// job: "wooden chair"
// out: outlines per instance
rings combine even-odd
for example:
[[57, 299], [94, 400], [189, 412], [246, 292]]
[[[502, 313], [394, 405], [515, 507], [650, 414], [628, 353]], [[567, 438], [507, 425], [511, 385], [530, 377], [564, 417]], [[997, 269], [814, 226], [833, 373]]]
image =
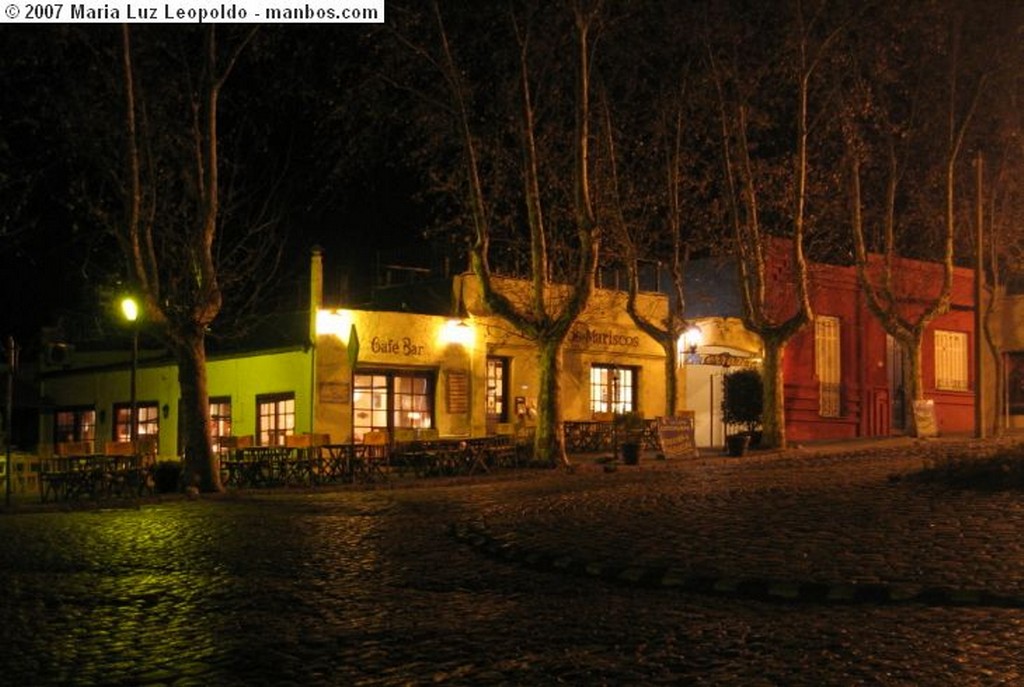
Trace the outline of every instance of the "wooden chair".
[[92, 441], [71, 441], [69, 442], [60, 442], [55, 445], [54, 455], [60, 457], [78, 455], [88, 455], [94, 452]]
[[371, 481], [385, 477], [384, 468], [388, 466], [390, 455], [390, 439], [387, 431], [379, 430], [372, 430], [365, 433], [363, 437], [364, 451], [359, 473], [356, 477]]
[[[417, 438], [417, 430], [410, 428], [396, 428], [394, 432], [394, 439], [396, 444], [406, 444], [415, 441]], [[364, 443], [370, 443], [364, 439]], [[374, 434], [371, 432], [367, 434]]]
[[298, 435], [285, 435], [285, 447], [291, 447], [305, 448], [311, 446], [311, 437], [307, 434], [302, 434]]
[[104, 454], [109, 455], [114, 455], [123, 456], [136, 454], [136, 446], [134, 442], [128, 441], [109, 441], [105, 443]]

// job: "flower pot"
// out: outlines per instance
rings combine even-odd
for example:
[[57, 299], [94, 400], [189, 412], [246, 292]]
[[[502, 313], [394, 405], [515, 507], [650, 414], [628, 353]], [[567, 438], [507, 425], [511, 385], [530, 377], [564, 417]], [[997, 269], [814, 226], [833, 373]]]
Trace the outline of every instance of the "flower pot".
[[738, 457], [745, 455], [750, 442], [750, 436], [747, 434], [735, 434], [726, 437], [726, 443], [728, 455]]

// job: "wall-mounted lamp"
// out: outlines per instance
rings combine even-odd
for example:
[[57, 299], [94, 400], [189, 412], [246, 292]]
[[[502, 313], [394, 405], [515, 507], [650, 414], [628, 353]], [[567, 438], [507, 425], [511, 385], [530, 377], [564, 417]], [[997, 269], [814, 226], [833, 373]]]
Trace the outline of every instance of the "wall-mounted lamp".
[[679, 340], [679, 348], [680, 358], [689, 364], [698, 364], [701, 362], [698, 348], [702, 343], [703, 339], [701, 331], [698, 327], [692, 325], [684, 331]]
[[351, 311], [340, 309], [328, 310], [322, 309], [317, 311], [316, 320], [316, 336], [334, 336], [347, 346], [354, 318]]
[[443, 327], [441, 333], [441, 338], [444, 343], [459, 345], [465, 347], [471, 346], [474, 340], [475, 336], [472, 325], [464, 319], [451, 319], [446, 322]]
[[164, 404], [162, 407], [162, 415], [165, 420], [169, 417], [169, 413], [170, 409], [168, 404]]

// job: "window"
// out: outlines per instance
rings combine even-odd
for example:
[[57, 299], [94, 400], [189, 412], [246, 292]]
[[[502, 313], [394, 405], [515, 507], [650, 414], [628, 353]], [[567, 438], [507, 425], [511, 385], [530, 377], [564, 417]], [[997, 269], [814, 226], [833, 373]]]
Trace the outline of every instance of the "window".
[[486, 412], [489, 420], [493, 422], [504, 423], [508, 422], [508, 359], [496, 357], [487, 357], [486, 384]]
[[231, 401], [230, 397], [211, 397], [209, 403], [210, 425], [210, 432], [211, 440], [214, 451], [219, 451], [221, 447], [221, 439], [232, 436], [231, 427]]
[[434, 427], [434, 393], [436, 381], [434, 372], [398, 371], [381, 370], [356, 373], [354, 380], [354, 433], [356, 441], [361, 441], [364, 434], [372, 430], [386, 430], [392, 437], [394, 429], [426, 429]]
[[935, 387], [940, 390], [965, 391], [969, 390], [968, 361], [968, 340], [967, 333], [942, 330], [935, 330]]
[[[137, 437], [149, 436], [157, 437], [159, 433], [159, 408], [156, 402], [141, 402], [136, 404], [137, 422]], [[114, 414], [115, 418], [113, 440], [123, 442], [131, 440], [130, 423], [131, 405], [126, 403], [121, 403], [114, 406]]]
[[621, 413], [632, 412], [637, 409], [636, 395], [637, 391], [636, 382], [638, 374], [637, 368], [631, 367], [621, 367], [599, 364], [595, 364], [591, 366], [590, 377], [590, 409], [592, 413]]
[[819, 384], [819, 415], [823, 417], [839, 417], [841, 413], [841, 373], [840, 350], [840, 318], [829, 316], [815, 316], [815, 371]]
[[93, 408], [65, 408], [57, 410], [55, 414], [54, 437], [54, 443], [95, 441], [96, 413]]
[[295, 426], [295, 404], [294, 393], [283, 393], [257, 396], [257, 444], [261, 446], [283, 446], [285, 442], [285, 437], [294, 434]]

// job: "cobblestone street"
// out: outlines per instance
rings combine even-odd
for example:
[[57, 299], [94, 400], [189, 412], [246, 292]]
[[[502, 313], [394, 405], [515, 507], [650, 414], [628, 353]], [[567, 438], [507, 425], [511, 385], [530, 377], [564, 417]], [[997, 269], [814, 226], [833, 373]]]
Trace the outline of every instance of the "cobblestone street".
[[132, 509], [26, 512], [0, 516], [0, 609], [0, 684], [343, 685], [460, 684], [954, 685], [1021, 684], [1024, 667], [1024, 609], [970, 602], [958, 603], [815, 603], [696, 593], [631, 581], [628, 573], [619, 582], [494, 556], [452, 536], [452, 526], [467, 523], [486, 531], [495, 542], [607, 570], [670, 570], [717, 579], [761, 578], [793, 583], [881, 585], [895, 589], [981, 590], [1015, 600], [1024, 599], [1024, 494], [963, 492], [901, 479], [944, 445], [903, 442], [853, 453], [797, 451], [738, 459], [715, 456], [688, 461], [653, 461], [607, 473], [591, 464], [572, 473], [522, 472], [448, 483], [398, 484], [372, 490], [236, 493], [194, 501], [167, 499]]

